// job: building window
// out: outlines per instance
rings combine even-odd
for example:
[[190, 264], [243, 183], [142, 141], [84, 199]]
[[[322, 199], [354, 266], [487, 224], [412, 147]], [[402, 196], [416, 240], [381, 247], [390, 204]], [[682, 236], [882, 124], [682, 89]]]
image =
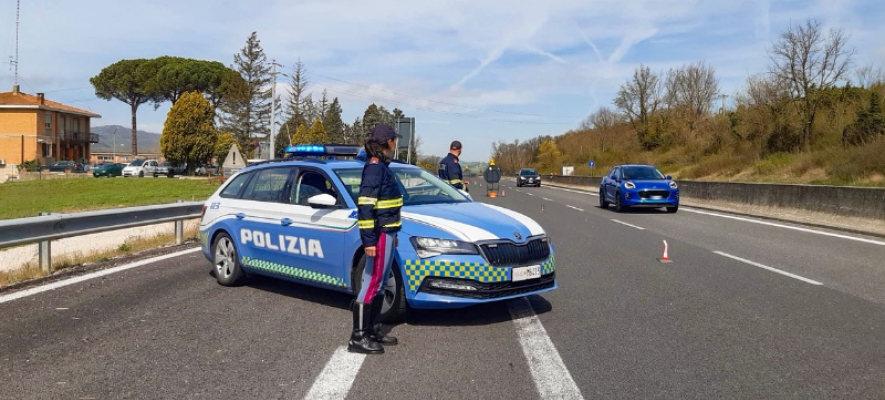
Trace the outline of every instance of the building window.
[[80, 119], [78, 118], [74, 118], [73, 121], [73, 132], [80, 133], [81, 133], [80, 126]]
[[45, 132], [47, 135], [51, 134], [51, 124], [52, 116], [50, 113], [46, 113], [45, 116]]

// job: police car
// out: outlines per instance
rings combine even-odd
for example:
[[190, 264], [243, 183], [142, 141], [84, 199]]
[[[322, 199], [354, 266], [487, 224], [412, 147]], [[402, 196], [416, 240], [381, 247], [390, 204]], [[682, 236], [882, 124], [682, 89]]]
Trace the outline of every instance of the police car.
[[[365, 159], [359, 157], [361, 146], [329, 145], [299, 145], [286, 148], [290, 158], [248, 166], [229, 178], [204, 204], [200, 226], [202, 252], [213, 264], [215, 277], [222, 286], [235, 285], [252, 275], [262, 275], [353, 294], [358, 293], [365, 258], [357, 225], [357, 198]], [[428, 309], [455, 308], [531, 295], [556, 289], [554, 247], [540, 225], [530, 218], [511, 210], [473, 201], [467, 193], [458, 190], [422, 168], [395, 162], [390, 165], [403, 192], [402, 225], [392, 271], [386, 282], [381, 319], [387, 321], [401, 320], [409, 308]]]

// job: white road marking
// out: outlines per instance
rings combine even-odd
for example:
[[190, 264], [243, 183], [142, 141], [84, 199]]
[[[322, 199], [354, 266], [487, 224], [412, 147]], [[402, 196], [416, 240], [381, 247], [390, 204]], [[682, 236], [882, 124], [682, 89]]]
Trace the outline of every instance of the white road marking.
[[598, 193], [586, 190], [579, 190], [564, 188], [562, 187], [552, 186], [549, 185], [545, 187], [552, 189], [579, 194], [589, 194], [593, 196], [598, 196]]
[[764, 269], [808, 283], [814, 285], [823, 285], [822, 283], [817, 281], [806, 278], [768, 266], [748, 260], [735, 256], [719, 251], [714, 251], [714, 253], [719, 255], [739, 261], [744, 263]]
[[552, 202], [554, 200], [544, 197], [542, 197], [543, 200]]
[[534, 196], [534, 194], [526, 192], [525, 194], [529, 195], [530, 196]]
[[634, 225], [615, 219], [611, 219], [611, 221], [616, 223], [624, 225], [630, 227], [640, 230], [645, 230], [645, 228]]
[[321, 399], [342, 399], [346, 398], [358, 373], [365, 358], [365, 354], [352, 353], [348, 352], [346, 346], [340, 346], [333, 354], [313, 384], [305, 397], [306, 400]]
[[763, 225], [788, 229], [809, 233], [838, 238], [856, 241], [876, 245], [885, 246], [885, 241], [881, 241], [845, 235], [821, 231], [805, 228], [787, 225], [741, 217], [708, 212], [690, 208], [680, 208], [681, 211], [686, 211], [694, 213], [730, 219], [747, 222]]
[[21, 291], [2, 296], [0, 296], [0, 304], [22, 298], [82, 282], [92, 279], [112, 274], [134, 268], [147, 265], [164, 260], [173, 258], [189, 254], [200, 251], [199, 247], [190, 249], [148, 259], [138, 261], [133, 263], [115, 267], [76, 277]]
[[583, 399], [579, 389], [574, 381], [542, 324], [526, 298], [520, 298], [508, 302], [508, 307], [518, 334], [519, 340], [541, 399]]
[[569, 205], [566, 205], [566, 207], [579, 211], [583, 212], [584, 210], [584, 209]]

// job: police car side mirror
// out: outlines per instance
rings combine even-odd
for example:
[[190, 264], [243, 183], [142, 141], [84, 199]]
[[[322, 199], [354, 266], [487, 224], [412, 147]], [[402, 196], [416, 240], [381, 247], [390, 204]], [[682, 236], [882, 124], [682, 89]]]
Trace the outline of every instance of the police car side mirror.
[[331, 195], [327, 194], [320, 194], [310, 197], [308, 200], [309, 205], [313, 208], [335, 208], [337, 205], [337, 198]]

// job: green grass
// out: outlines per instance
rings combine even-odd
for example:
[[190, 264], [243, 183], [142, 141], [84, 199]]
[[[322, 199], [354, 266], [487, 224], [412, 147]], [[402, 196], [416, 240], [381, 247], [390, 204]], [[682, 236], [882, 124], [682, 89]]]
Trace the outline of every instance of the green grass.
[[205, 200], [218, 188], [219, 182], [206, 179], [193, 180], [189, 179], [91, 178], [72, 179], [11, 182], [0, 184], [0, 219], [6, 219], [37, 216], [39, 212], [67, 213], [82, 211], [170, 203], [180, 200], [187, 201], [196, 201]]

